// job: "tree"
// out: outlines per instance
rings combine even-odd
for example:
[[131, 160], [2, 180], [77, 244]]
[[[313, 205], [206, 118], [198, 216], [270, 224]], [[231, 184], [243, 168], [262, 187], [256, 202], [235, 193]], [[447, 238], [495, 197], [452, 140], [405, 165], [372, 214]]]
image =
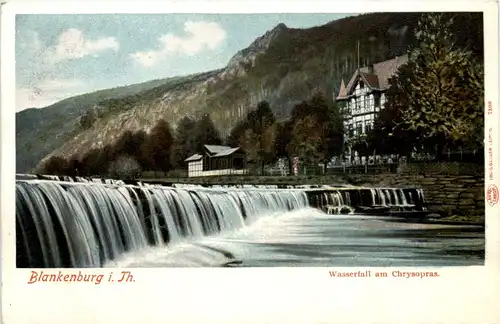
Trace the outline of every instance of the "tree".
[[75, 154], [68, 159], [67, 164], [67, 175], [72, 176], [79, 176], [82, 168], [81, 163], [78, 156]]
[[243, 137], [245, 133], [248, 128], [248, 123], [247, 119], [242, 119], [233, 127], [230, 133], [225, 142], [227, 146], [234, 147], [239, 147], [243, 141]]
[[141, 174], [141, 168], [139, 164], [136, 159], [130, 156], [123, 155], [118, 157], [117, 159], [110, 164], [109, 173], [112, 176], [119, 179], [134, 179]]
[[93, 176], [98, 175], [103, 176], [107, 174], [109, 163], [109, 159], [104, 156], [104, 150], [95, 148], [97, 149], [92, 149], [86, 153], [82, 159], [81, 164], [82, 168], [81, 169], [81, 175], [89, 176]]
[[111, 162], [117, 158], [116, 152], [112, 145], [108, 144], [101, 149], [97, 157], [97, 162], [101, 167], [102, 172], [101, 176], [107, 174]]
[[293, 125], [292, 121], [288, 120], [288, 121], [277, 123], [276, 126], [275, 151], [278, 158], [286, 158], [288, 162], [289, 172], [292, 175], [292, 159], [289, 148], [292, 139]]
[[[343, 145], [344, 131], [343, 120], [338, 106], [334, 103], [329, 106], [323, 93], [317, 93], [308, 101], [304, 101], [295, 106], [292, 112], [291, 120], [293, 127], [292, 139], [294, 151], [303, 146], [299, 144], [302, 140], [307, 140], [307, 138], [296, 132], [304, 132], [312, 134], [312, 136], [318, 139], [318, 143], [308, 145], [307, 151], [314, 156], [308, 160], [323, 164], [324, 171], [326, 171], [327, 164], [331, 161], [332, 157], [341, 154], [343, 150]], [[318, 151], [313, 153], [313, 148]]]
[[128, 131], [124, 132], [117, 141], [114, 146], [115, 154], [117, 156], [123, 155], [127, 155], [133, 157], [142, 165], [143, 165], [142, 151], [141, 148], [143, 144], [146, 140], [147, 134], [142, 130], [138, 132], [134, 133], [128, 130]]
[[322, 93], [328, 94], [322, 99], [325, 100], [328, 106], [331, 107], [334, 105], [334, 95], [339, 92], [337, 88], [336, 90], [335, 84], [339, 84], [342, 77], [340, 58], [338, 54], [338, 50], [330, 43], [326, 43], [326, 47], [324, 55], [319, 56], [320, 65], [319, 63], [320, 71], [323, 77], [321, 81], [323, 85]]
[[276, 119], [267, 101], [261, 101], [258, 105], [256, 110], [251, 112], [247, 116], [247, 128], [244, 133], [242, 145], [243, 148], [250, 158], [258, 163], [261, 168], [261, 174], [264, 174], [264, 169], [265, 165], [275, 160], [276, 154], [275, 154], [276, 124]]
[[372, 143], [369, 139], [369, 135], [365, 134], [361, 134], [353, 137], [349, 139], [352, 149], [357, 152], [361, 156], [366, 156], [368, 157], [374, 150], [373, 144]]
[[134, 148], [131, 151], [133, 156], [140, 165], [142, 170], [147, 170], [151, 168], [148, 157], [145, 155], [148, 142], [149, 138], [147, 133], [143, 129], [133, 134], [130, 145]]
[[165, 173], [170, 170], [172, 166], [171, 159], [171, 151], [174, 139], [173, 138], [170, 126], [164, 119], [160, 119], [151, 131], [146, 142], [142, 149], [143, 152], [146, 156], [148, 162], [147, 163], [152, 166], [154, 170], [160, 170]]
[[420, 46], [411, 52], [409, 62], [414, 64], [413, 76], [406, 90], [407, 105], [403, 111], [403, 118], [409, 130], [415, 131], [421, 135], [423, 141], [434, 144], [437, 158], [440, 158], [444, 147], [456, 144], [477, 147], [482, 146], [483, 136], [484, 111], [483, 100], [484, 93], [483, 84], [483, 68], [466, 49], [460, 48], [456, 45], [450, 30], [453, 20], [444, 18], [443, 14], [437, 13], [425, 14], [419, 24], [419, 30], [417, 36]]
[[287, 148], [289, 152], [299, 157], [305, 164], [312, 165], [316, 165], [322, 161], [324, 157], [321, 151], [322, 141], [322, 131], [316, 116], [312, 115], [309, 115], [294, 122], [293, 125], [292, 132], [293, 136]]
[[377, 153], [384, 154], [397, 154], [409, 157], [411, 153], [415, 148], [419, 148], [422, 144], [417, 132], [409, 129], [403, 118], [403, 112], [409, 104], [409, 99], [406, 94], [411, 86], [412, 78], [414, 67], [414, 63], [409, 63], [400, 67], [393, 77], [389, 79], [390, 86], [386, 93], [386, 98], [385, 107], [379, 113], [374, 122], [373, 129], [367, 133], [366, 144], [373, 152], [373, 156]]
[[97, 121], [98, 117], [98, 112], [96, 107], [94, 107], [89, 109], [80, 117], [79, 121], [80, 125], [83, 130], [86, 130], [92, 127], [95, 122]]
[[329, 105], [327, 102], [324, 95], [320, 93], [313, 97], [310, 103], [317, 117], [318, 125], [322, 143], [320, 150], [322, 154], [323, 158], [321, 162], [323, 162], [325, 173], [328, 164], [334, 156], [338, 156], [342, 154], [343, 150], [344, 134], [344, 130], [343, 119], [340, 113], [339, 107], [332, 101]]
[[184, 160], [190, 156], [196, 153], [196, 145], [195, 138], [193, 137], [196, 127], [196, 122], [190, 118], [186, 116], [180, 120], [176, 128], [175, 141], [173, 147], [173, 152], [172, 161], [174, 167], [184, 167], [185, 165]]
[[196, 152], [202, 152], [204, 149], [204, 145], [222, 145], [222, 139], [211, 118], [209, 114], [205, 114], [201, 119], [197, 121], [195, 130], [194, 135]]
[[52, 156], [44, 163], [41, 172], [46, 174], [55, 175], [67, 175], [68, 167], [68, 162], [63, 158], [59, 156]]

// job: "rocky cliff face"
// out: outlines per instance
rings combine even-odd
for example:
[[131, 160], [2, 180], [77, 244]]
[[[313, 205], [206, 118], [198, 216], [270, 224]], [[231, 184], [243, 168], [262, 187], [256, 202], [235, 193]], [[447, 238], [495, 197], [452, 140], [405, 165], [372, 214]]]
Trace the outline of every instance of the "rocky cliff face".
[[248, 47], [242, 50], [241, 50], [232, 57], [227, 66], [230, 74], [237, 75], [244, 75], [246, 72], [244, 68], [246, 66], [254, 66], [257, 55], [265, 53], [273, 41], [289, 31], [288, 27], [285, 24], [281, 23], [271, 30], [267, 31], [264, 35], [258, 38]]
[[29, 171], [44, 157], [63, 145], [75, 135], [81, 131], [80, 126], [80, 118], [90, 110], [104, 100], [112, 98], [119, 98], [132, 95], [158, 86], [167, 83], [169, 79], [165, 80], [155, 80], [140, 84], [104, 90], [69, 98], [42, 109], [30, 108], [17, 113], [16, 118], [16, 172], [20, 173]]
[[[26, 172], [50, 156], [57, 155], [67, 158], [74, 154], [83, 155], [91, 149], [112, 143], [125, 131], [149, 130], [161, 118], [165, 118], [173, 127], [184, 115], [195, 118], [208, 113], [222, 134], [228, 134], [232, 127], [262, 100], [269, 101], [274, 112], [279, 119], [288, 116], [294, 104], [308, 98], [318, 89], [324, 89], [331, 98], [335, 95], [335, 86], [340, 84], [341, 78], [348, 79], [355, 69], [357, 64], [356, 43], [361, 40], [361, 62], [375, 62], [401, 55], [414, 41], [414, 32], [420, 13], [376, 13], [341, 19], [322, 26], [306, 29], [291, 29], [281, 23], [257, 39], [249, 46], [235, 54], [224, 69], [188, 76], [159, 80], [140, 86], [133, 86], [115, 91], [107, 90], [98, 94], [90, 94], [65, 100], [49, 108], [17, 113], [17, 158], [18, 172]], [[470, 34], [462, 36], [468, 41], [473, 40], [473, 48], [482, 49], [482, 33]], [[478, 26], [482, 26], [482, 16], [463, 14], [465, 21], [474, 22]], [[405, 33], [395, 35], [389, 31], [405, 29]], [[463, 31], [463, 21], [456, 28]], [[87, 119], [82, 127], [82, 117]]]

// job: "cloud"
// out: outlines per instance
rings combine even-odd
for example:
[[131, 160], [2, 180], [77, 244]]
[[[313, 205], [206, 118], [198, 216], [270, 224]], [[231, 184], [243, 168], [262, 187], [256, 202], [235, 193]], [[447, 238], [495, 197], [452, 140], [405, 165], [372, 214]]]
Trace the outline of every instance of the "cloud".
[[135, 62], [146, 67], [151, 67], [156, 65], [163, 59], [170, 55], [177, 54], [182, 54], [191, 56], [195, 55], [204, 50], [214, 50], [226, 39], [226, 33], [217, 23], [211, 22], [199, 21], [195, 22], [191, 21], [187, 21], [184, 25], [185, 37], [177, 36], [171, 33], [164, 35], [159, 38], [160, 45], [156, 50], [140, 51], [129, 55]]
[[66, 98], [87, 92], [90, 90], [88, 84], [78, 79], [47, 79], [38, 83], [25, 87], [18, 87], [16, 90], [16, 111], [20, 111], [27, 108], [43, 108]]
[[77, 59], [92, 55], [96, 56], [100, 52], [108, 50], [112, 50], [117, 51], [119, 48], [119, 44], [115, 37], [103, 37], [95, 39], [88, 39], [81, 30], [72, 28], [63, 32], [59, 37], [57, 45], [56, 45], [49, 50], [49, 53], [53, 55], [53, 59], [57, 62], [72, 59]]
[[45, 44], [40, 38], [36, 31], [27, 31], [19, 37], [20, 51], [28, 56], [23, 60], [23, 64], [17, 66], [23, 73], [23, 78], [18, 79], [18, 84], [16, 90], [16, 111], [34, 107], [42, 108], [69, 97], [87, 92], [92, 90], [86, 82], [73, 78], [61, 78], [61, 73], [65, 68], [63, 61], [79, 59], [89, 56], [95, 56], [104, 51], [119, 50], [119, 42], [113, 37], [100, 37], [91, 39], [78, 29], [72, 28], [66, 30], [60, 34], [55, 44]]
[[94, 39], [89, 38], [80, 30], [74, 28], [70, 28], [62, 32], [59, 36], [55, 45], [48, 46], [41, 41], [38, 31], [27, 31], [20, 36], [18, 40], [22, 51], [28, 51], [31, 57], [42, 64], [56, 64], [65, 60], [78, 59], [88, 56], [97, 56], [100, 52], [112, 50], [117, 51], [121, 46], [115, 37], [101, 37]]

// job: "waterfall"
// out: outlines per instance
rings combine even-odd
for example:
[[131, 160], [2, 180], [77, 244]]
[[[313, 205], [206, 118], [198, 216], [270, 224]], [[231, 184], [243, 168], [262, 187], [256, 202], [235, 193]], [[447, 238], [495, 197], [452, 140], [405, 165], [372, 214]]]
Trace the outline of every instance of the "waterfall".
[[139, 250], [150, 246], [167, 245], [239, 229], [248, 225], [262, 217], [308, 207], [308, 198], [304, 190], [259, 188], [246, 189], [234, 188], [207, 188], [196, 186], [184, 186], [172, 187], [145, 185], [138, 186], [124, 185], [117, 181], [70, 181], [62, 182], [58, 177], [50, 180], [29, 180], [17, 181], [16, 188], [17, 267], [60, 267], [101, 267], [105, 262], [115, 259], [125, 252]]
[[377, 190], [375, 189], [370, 189], [370, 191], [372, 198], [372, 205], [378, 205], [377, 198]]
[[336, 213], [350, 213], [352, 210], [349, 205], [350, 205], [350, 199], [349, 192], [345, 190], [336, 190], [332, 189], [327, 191], [319, 191], [320, 193], [317, 197], [316, 202], [312, 205], [315, 205], [321, 209], [325, 212], [329, 214]]
[[308, 190], [309, 201], [311, 205], [324, 211], [329, 214], [348, 213], [349, 208], [354, 214], [355, 212], [370, 213], [376, 211], [380, 213], [392, 211], [407, 212], [418, 212], [426, 211], [423, 189], [407, 188], [342, 188], [334, 189]]

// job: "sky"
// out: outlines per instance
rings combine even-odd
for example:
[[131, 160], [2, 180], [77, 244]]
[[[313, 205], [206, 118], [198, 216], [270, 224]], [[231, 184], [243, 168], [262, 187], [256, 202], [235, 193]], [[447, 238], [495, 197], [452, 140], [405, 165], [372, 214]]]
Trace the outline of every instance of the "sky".
[[248, 46], [257, 38], [280, 23], [284, 23], [291, 28], [306, 28], [320, 25], [347, 16], [347, 14], [113, 14], [61, 15], [24, 14], [16, 16], [16, 112], [31, 107], [42, 108], [69, 97], [97, 90], [138, 83], [155, 79], [207, 71], [224, 67], [236, 52]]

